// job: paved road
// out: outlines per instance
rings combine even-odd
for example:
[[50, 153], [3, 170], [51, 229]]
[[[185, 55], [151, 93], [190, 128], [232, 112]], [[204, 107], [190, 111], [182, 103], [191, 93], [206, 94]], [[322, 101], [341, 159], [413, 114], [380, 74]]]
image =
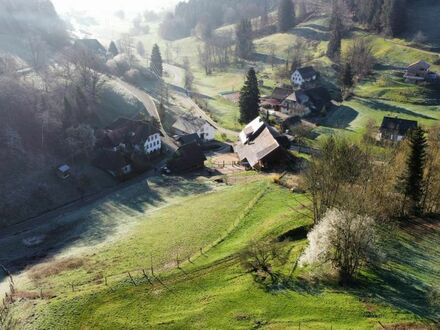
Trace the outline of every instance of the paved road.
[[224, 128], [216, 122], [203, 110], [194, 102], [194, 100], [187, 95], [183, 86], [185, 70], [179, 67], [167, 64], [165, 67], [170, 75], [170, 79], [166, 82], [171, 86], [172, 94], [175, 98], [177, 104], [186, 109], [190, 109], [195, 112], [196, 115], [204, 119], [217, 129], [221, 134], [226, 134], [231, 136], [238, 137], [239, 133], [235, 131]]
[[118, 84], [125, 89], [140, 101], [144, 106], [150, 116], [157, 119], [161, 127], [161, 132], [163, 136], [163, 141], [169, 149], [173, 150], [177, 150], [177, 146], [174, 141], [167, 133], [164, 129], [162, 123], [156, 104], [153, 99], [149, 94], [142, 90], [118, 78], [114, 77], [112, 79]]

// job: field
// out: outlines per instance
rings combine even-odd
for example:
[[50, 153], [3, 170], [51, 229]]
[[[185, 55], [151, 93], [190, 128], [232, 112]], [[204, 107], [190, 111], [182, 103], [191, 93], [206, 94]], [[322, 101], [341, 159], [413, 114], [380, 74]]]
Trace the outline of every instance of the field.
[[[82, 262], [58, 263], [62, 271], [50, 273], [53, 268], [44, 263], [29, 270], [27, 275], [37, 277], [30, 284], [52, 289], [57, 297], [47, 300], [21, 301], [20, 316], [28, 322], [26, 329], [68, 329], [87, 328], [100, 329], [119, 328], [123, 325], [125, 329], [156, 328], [170, 329], [191, 328], [219, 329], [260, 327], [268, 329], [283, 329], [300, 325], [305, 329], [320, 329], [332, 327], [338, 329], [371, 329], [383, 324], [423, 324], [440, 316], [434, 304], [432, 308], [428, 293], [439, 280], [439, 246], [433, 243], [439, 239], [438, 226], [412, 225], [400, 231], [398, 237], [387, 237], [388, 252], [385, 263], [376, 269], [366, 269], [354, 287], [340, 288], [330, 278], [312, 279], [304, 269], [298, 269], [290, 276], [294, 264], [306, 243], [304, 231], [298, 229], [311, 223], [304, 214], [308, 212], [300, 205], [307, 202], [302, 195], [296, 195], [263, 179], [256, 182], [229, 187], [203, 195], [184, 198], [176, 205], [159, 209], [141, 219], [121, 238], [77, 256]], [[290, 239], [276, 244], [284, 251], [287, 263], [274, 265], [282, 281], [275, 286], [255, 282], [253, 276], [242, 269], [237, 255], [256, 240], [275, 239], [284, 235]], [[142, 268], [152, 280], [150, 257], [152, 253], [155, 275], [161, 277], [150, 285], [143, 275]], [[33, 316], [28, 315], [31, 310], [38, 312]], [[74, 293], [70, 288], [71, 284], [76, 285]], [[136, 285], [129, 279], [128, 270]], [[103, 281], [108, 275], [107, 287]], [[416, 242], [415, 235], [423, 238]]]

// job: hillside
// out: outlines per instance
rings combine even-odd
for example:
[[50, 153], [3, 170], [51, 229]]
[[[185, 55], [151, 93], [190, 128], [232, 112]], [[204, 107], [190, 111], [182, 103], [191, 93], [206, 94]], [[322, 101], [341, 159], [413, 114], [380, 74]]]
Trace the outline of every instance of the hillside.
[[[339, 288], [329, 279], [311, 280], [302, 269], [295, 270], [295, 276], [290, 278], [291, 269], [306, 243], [305, 234], [300, 230], [310, 222], [299, 211], [304, 200], [301, 195], [293, 196], [289, 191], [264, 181], [227, 188], [204, 196], [187, 198], [178, 204], [161, 209], [148, 216], [121, 239], [84, 254], [70, 256], [85, 260], [49, 274], [57, 262], [43, 264], [29, 270], [28, 275], [35, 278], [23, 290], [35, 290], [39, 287], [54, 295], [63, 292], [56, 299], [37, 301], [38, 317], [27, 319], [29, 329], [75, 329], [79, 327], [99, 329], [118, 328], [122, 322], [128, 328], [148, 327], [170, 329], [193, 327], [215, 329], [228, 327], [237, 328], [260, 327], [274, 329], [281, 329], [300, 325], [308, 330], [332, 326], [339, 329], [371, 329], [383, 325], [427, 324], [439, 318], [438, 310], [428, 308], [427, 294], [438, 280], [438, 245], [433, 243], [439, 239], [438, 227], [421, 224], [414, 224], [400, 230], [397, 236], [388, 238], [386, 244], [390, 246], [386, 261], [380, 268], [368, 270], [362, 274], [359, 284], [352, 288]], [[289, 261], [276, 269], [283, 283], [273, 287], [257, 283], [240, 265], [238, 254], [256, 240], [267, 239], [275, 240], [288, 232], [292, 232], [290, 240], [277, 243]], [[26, 320], [31, 306], [24, 302], [21, 309], [21, 319]], [[153, 258], [155, 275], [160, 277], [160, 281], [151, 276], [150, 254]], [[142, 267], [154, 283], [150, 284], [142, 274]], [[234, 208], [228, 208], [229, 200], [234, 200]], [[69, 288], [70, 282], [76, 287], [73, 293]], [[419, 260], [421, 250], [426, 257]], [[135, 285], [127, 274], [129, 269]], [[176, 270], [178, 257], [181, 268]], [[424, 239], [415, 241], [415, 235]]]

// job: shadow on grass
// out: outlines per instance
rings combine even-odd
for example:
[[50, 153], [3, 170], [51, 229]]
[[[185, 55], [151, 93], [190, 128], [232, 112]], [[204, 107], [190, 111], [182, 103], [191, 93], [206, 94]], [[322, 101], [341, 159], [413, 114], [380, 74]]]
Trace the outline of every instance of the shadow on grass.
[[[178, 197], [186, 197], [195, 194], [200, 194], [212, 191], [212, 184], [188, 180], [178, 177], [160, 177], [151, 179], [148, 184], [145, 180], [126, 187], [100, 200], [60, 215], [54, 218], [48, 218], [45, 225], [17, 234], [9, 244], [19, 247], [12, 255], [0, 255], [1, 261], [9, 271], [15, 273], [51, 257], [70, 247], [93, 246], [106, 241], [109, 237], [116, 237], [123, 224], [129, 225], [138, 221], [148, 221], [148, 211], [154, 211], [155, 208], [166, 205], [167, 196]], [[23, 241], [31, 237], [44, 237], [40, 244], [30, 247], [23, 246]]]
[[300, 37], [316, 41], [328, 41], [329, 39], [329, 33], [327, 32], [322, 31], [321, 26], [319, 30], [318, 30], [314, 28], [315, 27], [308, 25], [310, 26], [299, 27], [293, 28], [292, 33]]
[[325, 117], [317, 120], [317, 123], [322, 126], [333, 128], [342, 129], [346, 129], [357, 117], [359, 115], [357, 111], [347, 106], [340, 106], [338, 107], [333, 107]]
[[406, 115], [407, 115], [423, 119], [432, 120], [437, 120], [437, 119], [430, 116], [425, 115], [397, 106], [388, 104], [374, 100], [370, 99], [362, 99], [358, 98], [358, 101], [365, 106], [366, 106], [376, 111]]

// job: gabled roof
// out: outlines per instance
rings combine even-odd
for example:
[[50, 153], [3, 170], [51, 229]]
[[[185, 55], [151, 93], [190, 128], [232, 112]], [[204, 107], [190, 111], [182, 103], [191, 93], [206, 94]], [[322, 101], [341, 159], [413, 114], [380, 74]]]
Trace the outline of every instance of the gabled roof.
[[119, 171], [126, 166], [130, 164], [124, 156], [122, 152], [116, 151], [105, 150], [101, 150], [96, 158], [93, 162], [94, 165], [99, 168], [108, 171], [118, 172]]
[[254, 139], [261, 131], [266, 125], [261, 119], [259, 116], [252, 121], [248, 124], [245, 127], [240, 133], [239, 136], [241, 143], [245, 144]]
[[240, 143], [236, 145], [236, 151], [241, 162], [242, 161], [247, 160], [247, 161], [251, 167], [255, 167], [259, 162], [263, 160], [269, 155], [280, 147], [279, 143], [268, 128], [264, 127], [260, 134], [253, 140], [249, 142], [244, 144], [240, 142]]
[[145, 143], [148, 137], [156, 134], [160, 134], [160, 129], [150, 122], [137, 120], [133, 120], [125, 118], [119, 118], [107, 127], [103, 133], [102, 139], [97, 143], [103, 147], [115, 147], [121, 144], [128, 144], [137, 145]]
[[177, 141], [184, 145], [192, 143], [195, 143], [200, 144], [201, 142], [201, 140], [198, 134], [196, 133], [192, 133], [194, 134], [190, 134], [178, 136]]
[[185, 133], [190, 134], [196, 133], [207, 124], [213, 127], [215, 127], [209, 123], [209, 122], [199, 117], [192, 116], [188, 115], [184, 116], [182, 116], [178, 118], [172, 127], [175, 129]]
[[188, 171], [192, 169], [202, 167], [206, 159], [202, 149], [197, 143], [193, 142], [185, 145], [179, 148], [176, 152], [172, 159], [168, 161], [167, 165], [170, 170], [174, 172], [183, 172]]
[[431, 66], [430, 64], [425, 61], [422, 60], [411, 64], [408, 66], [408, 70], [423, 70], [428, 71]]
[[382, 124], [380, 128], [380, 131], [391, 131], [395, 132], [399, 135], [404, 136], [408, 134], [410, 130], [417, 128], [418, 124], [418, 122], [416, 121], [403, 119], [395, 117], [396, 118], [390, 117], [384, 117]]
[[289, 101], [301, 103], [305, 101], [308, 97], [304, 90], [298, 90], [289, 95], [286, 99], [286, 101]]
[[292, 93], [293, 89], [287, 88], [276, 87], [273, 91], [271, 97], [272, 99], [276, 99], [277, 100], [282, 101]]
[[309, 67], [303, 67], [296, 70], [297, 71], [299, 72], [303, 79], [309, 79], [314, 77], [317, 73], [312, 66], [307, 66]]
[[308, 89], [304, 91], [308, 96], [311, 100], [316, 109], [319, 111], [325, 106], [331, 103], [332, 99], [330, 94], [326, 88], [322, 87], [318, 87], [314, 88]]
[[96, 53], [106, 54], [106, 50], [102, 44], [96, 39], [77, 39], [75, 42], [75, 46], [78, 46]]

